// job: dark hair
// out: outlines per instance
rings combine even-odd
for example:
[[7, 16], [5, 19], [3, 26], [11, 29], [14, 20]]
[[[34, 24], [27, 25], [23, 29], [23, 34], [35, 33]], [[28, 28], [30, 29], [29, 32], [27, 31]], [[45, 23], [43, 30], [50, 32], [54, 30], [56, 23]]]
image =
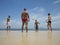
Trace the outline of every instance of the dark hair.
[[11, 17], [9, 16], [8, 16], [9, 18]]
[[50, 15], [50, 13], [47, 14]]
[[27, 10], [25, 7], [24, 10]]
[[35, 21], [37, 21], [36, 19]]

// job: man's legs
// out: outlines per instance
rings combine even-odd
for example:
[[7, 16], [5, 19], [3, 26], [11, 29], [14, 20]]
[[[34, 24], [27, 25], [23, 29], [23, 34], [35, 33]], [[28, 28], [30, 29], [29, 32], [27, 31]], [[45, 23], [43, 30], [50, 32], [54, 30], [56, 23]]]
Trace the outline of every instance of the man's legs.
[[50, 28], [52, 32], [52, 27], [50, 22]]
[[8, 31], [8, 27], [7, 25], [7, 29]]
[[52, 31], [51, 23], [49, 23], [49, 26], [48, 26], [51, 31]]
[[7, 32], [9, 29], [9, 22], [7, 25]]
[[7, 30], [10, 30], [11, 26], [10, 27], [10, 22], [8, 22], [7, 26]]
[[24, 23], [24, 22], [22, 22], [22, 31], [23, 33]]
[[11, 26], [9, 26], [9, 31], [11, 28]]
[[49, 29], [49, 24], [48, 26], [48, 31]]
[[28, 22], [26, 22], [26, 32], [28, 32]]
[[47, 25], [49, 31], [49, 22]]

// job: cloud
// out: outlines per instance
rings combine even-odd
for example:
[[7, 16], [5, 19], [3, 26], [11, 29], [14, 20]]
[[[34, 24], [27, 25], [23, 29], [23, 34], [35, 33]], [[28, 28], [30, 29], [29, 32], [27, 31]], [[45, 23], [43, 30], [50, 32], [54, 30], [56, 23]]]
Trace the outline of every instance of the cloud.
[[21, 20], [17, 19], [13, 19], [12, 21], [11, 19], [11, 27], [13, 28], [17, 28], [17, 29], [21, 28], [21, 24], [22, 24]]
[[60, 3], [60, 0], [56, 0], [55, 2], [54, 0], [54, 4]]
[[[13, 28], [20, 29], [21, 27], [21, 23], [22, 25], [21, 20], [17, 19], [11, 19], [10, 24], [12, 29]], [[7, 24], [6, 20], [2, 20], [4, 21], [1, 21], [0, 28], [6, 28], [7, 27], [6, 22]]]
[[55, 14], [57, 15], [51, 18], [54, 19], [52, 21], [56, 23], [56, 22], [60, 22], [59, 19], [60, 21], [60, 13], [57, 13], [59, 14]]
[[[45, 13], [46, 13], [46, 9], [42, 7], [36, 7], [29, 10], [30, 20], [28, 27], [29, 25], [29, 29], [32, 28], [30, 29], [34, 29], [34, 23], [36, 19], [37, 19], [40, 24], [39, 27], [39, 28], [43, 27], [41, 28], [47, 28], [47, 22], [46, 24], [47, 16]], [[55, 17], [53, 14], [52, 19], [52, 27], [55, 28], [60, 28], [60, 13], [58, 13], [58, 15], [57, 13]], [[12, 19], [11, 22], [11, 27], [13, 28], [17, 28], [18, 29], [19, 28], [20, 29], [22, 24], [21, 20], [16, 18], [17, 19]], [[2, 24], [0, 24], [1, 25], [0, 28], [2, 27], [6, 27], [6, 20], [4, 20], [3, 19]]]
[[52, 17], [52, 27], [55, 28], [60, 28], [60, 13], [58, 13], [58, 15], [57, 13], [55, 17]]
[[29, 11], [32, 15], [32, 13], [35, 14], [39, 15], [44, 13], [45, 11], [45, 9], [41, 7], [36, 7], [32, 9]]
[[43, 17], [45, 12], [45, 9], [41, 7], [36, 7], [34, 8], [29, 11], [31, 18], [38, 19], [39, 17]]
[[[32, 15], [30, 17], [35, 20], [36, 18], [40, 23], [39, 27], [47, 28], [47, 22], [46, 24], [47, 16], [45, 13], [46, 13], [46, 9], [45, 8], [37, 7], [35, 8], [33, 8], [30, 13]], [[55, 28], [60, 28], [60, 13], [57, 13], [55, 17], [53, 14], [52, 19], [52, 27]], [[31, 20], [31, 23], [34, 23], [34, 21], [32, 22]]]
[[[36, 19], [40, 22], [42, 22], [46, 20], [44, 18], [47, 18], [45, 17], [44, 16], [45, 10], [43, 7], [36, 7], [31, 9], [30, 8], [29, 13], [30, 17], [29, 28], [34, 28], [34, 23]], [[11, 19], [11, 28], [19, 28], [20, 29], [22, 24], [21, 20], [16, 18], [17, 19]], [[2, 23], [0, 27], [1, 29], [1, 27], [6, 28], [6, 20], [1, 21]], [[32, 20], [33, 19], [35, 20]]]
[[[40, 24], [39, 28], [40, 27], [44, 27], [45, 29], [46, 25], [47, 15], [45, 15], [46, 9], [42, 7], [36, 7], [34, 8], [29, 11], [30, 15], [30, 21], [31, 19], [30, 24], [33, 24], [30, 26], [34, 27], [34, 23], [36, 19], [37, 19]], [[45, 26], [42, 26], [43, 25]]]

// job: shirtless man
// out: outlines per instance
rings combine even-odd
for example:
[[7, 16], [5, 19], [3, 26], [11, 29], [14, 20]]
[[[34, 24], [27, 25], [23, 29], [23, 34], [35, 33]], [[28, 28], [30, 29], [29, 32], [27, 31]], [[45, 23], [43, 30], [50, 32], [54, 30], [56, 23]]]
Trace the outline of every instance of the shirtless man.
[[10, 16], [8, 16], [7, 21], [7, 30], [10, 29]]
[[38, 24], [40, 24], [36, 19], [35, 21], [35, 29], [38, 30]]
[[48, 20], [47, 24], [48, 30], [50, 28], [52, 31], [51, 22], [51, 16], [49, 12], [48, 15]]
[[22, 23], [22, 31], [23, 33], [24, 23], [26, 26], [26, 32], [28, 32], [28, 23], [30, 19], [29, 20], [29, 15], [26, 8], [24, 8], [24, 10], [21, 15]]

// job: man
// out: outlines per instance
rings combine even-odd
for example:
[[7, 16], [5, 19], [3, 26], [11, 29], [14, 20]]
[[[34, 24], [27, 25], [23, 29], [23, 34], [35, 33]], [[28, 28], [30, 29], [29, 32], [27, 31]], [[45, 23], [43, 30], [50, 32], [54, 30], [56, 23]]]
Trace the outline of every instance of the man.
[[28, 22], [30, 19], [29, 20], [29, 15], [26, 8], [24, 8], [24, 10], [21, 15], [22, 23], [22, 31], [23, 33], [24, 23], [26, 26], [26, 32], [28, 32]]
[[48, 20], [47, 24], [48, 30], [50, 28], [52, 31], [51, 22], [51, 16], [49, 12], [48, 15]]
[[7, 21], [7, 29], [10, 29], [10, 16], [8, 16]]
[[38, 24], [40, 24], [36, 19], [35, 21], [35, 29], [38, 30]]

